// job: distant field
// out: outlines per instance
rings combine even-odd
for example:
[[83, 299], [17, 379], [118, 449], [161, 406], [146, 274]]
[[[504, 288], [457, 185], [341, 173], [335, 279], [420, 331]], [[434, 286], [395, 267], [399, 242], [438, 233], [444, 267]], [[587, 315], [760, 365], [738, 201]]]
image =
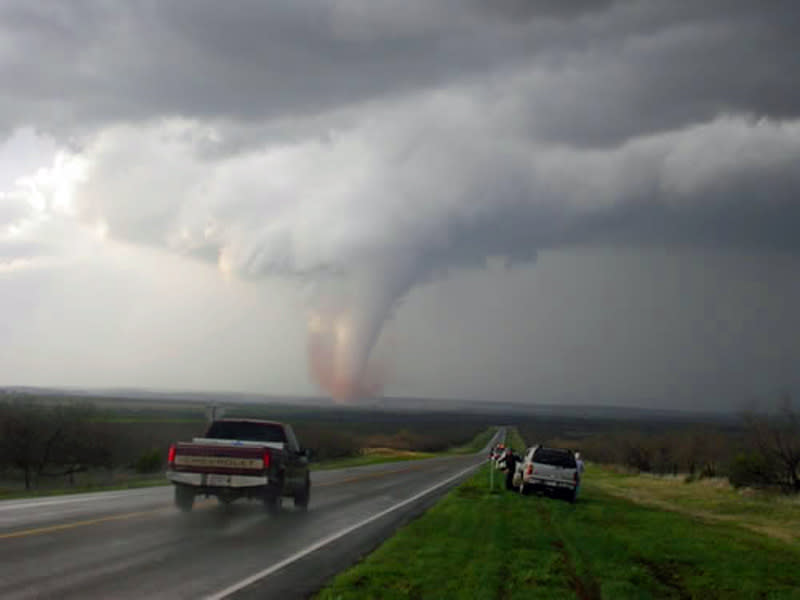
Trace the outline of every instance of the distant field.
[[358, 456], [329, 460], [311, 464], [313, 470], [324, 470], [393, 462], [425, 459], [448, 454], [467, 454], [477, 452], [484, 448], [496, 431], [496, 427], [490, 427], [477, 435], [469, 443], [451, 448], [441, 453], [425, 452], [405, 450], [399, 450], [391, 448], [364, 448]]
[[463, 445], [453, 447], [447, 450], [447, 453], [456, 454], [467, 454], [479, 452], [487, 445], [497, 430], [497, 427], [492, 426], [476, 435], [471, 441]]
[[[381, 421], [374, 423], [366, 421], [365, 416], [376, 417], [365, 411], [342, 410], [338, 412], [326, 411], [314, 415], [317, 419], [337, 415], [339, 422], [308, 425], [302, 419], [295, 425], [301, 441], [315, 449], [315, 457], [322, 453], [323, 460], [315, 459], [310, 466], [314, 470], [320, 470], [424, 459], [444, 454], [476, 452], [484, 447], [495, 431], [494, 427], [484, 429], [474, 425], [443, 426], [437, 436], [433, 427], [439, 418], [380, 414]], [[110, 471], [97, 469], [74, 474], [74, 484], [67, 485], [64, 477], [43, 478], [32, 490], [25, 490], [19, 476], [0, 476], [0, 499], [32, 497], [122, 489], [169, 484], [161, 471], [138, 474], [129, 466], [143, 452], [153, 449], [161, 450], [161, 458], [165, 461], [167, 447], [171, 441], [188, 439], [201, 433], [207, 426], [207, 422], [200, 411], [169, 408], [151, 408], [135, 411], [123, 407], [113, 412], [106, 403], [101, 412], [93, 416], [91, 421], [106, 428], [116, 442], [116, 459], [123, 464]], [[363, 440], [398, 441], [405, 445], [423, 443], [434, 438], [437, 445], [452, 440], [458, 440], [457, 444], [436, 452], [386, 447], [359, 447]], [[361, 438], [349, 434], [347, 446], [336, 448], [325, 436], [329, 431], [342, 438], [342, 429], [359, 428]], [[424, 437], [408, 437], [401, 433], [418, 425], [425, 433]], [[263, 406], [259, 410], [271, 418], [282, 418], [278, 409], [269, 415]], [[346, 455], [336, 458], [324, 458], [336, 449]], [[308, 413], [304, 410], [291, 411], [307, 417]]]
[[405, 461], [410, 461], [431, 458], [438, 455], [433, 453], [397, 450], [389, 448], [367, 448], [358, 456], [330, 460], [317, 463], [311, 463], [311, 470], [326, 470], [369, 465]]
[[[406, 527], [358, 565], [338, 576], [317, 598], [324, 600], [344, 598], [576, 598], [800, 598], [800, 543], [749, 528], [753, 523], [778, 528], [797, 526], [796, 503], [737, 495], [709, 484], [688, 484], [627, 476], [590, 465], [578, 502], [573, 505], [561, 500], [489, 490], [486, 466], [420, 518]], [[707, 518], [650, 505], [657, 500], [692, 510], [717, 511], [724, 519]]]
[[[461, 445], [471, 445], [477, 434], [485, 432], [491, 422], [486, 415], [467, 415], [454, 419], [454, 415], [434, 412], [393, 412], [357, 406], [338, 406], [318, 407], [277, 405], [228, 405], [220, 408], [220, 416], [234, 418], [238, 417], [259, 418], [292, 423], [302, 445], [311, 449], [319, 461], [350, 458], [361, 459], [361, 448], [382, 447], [423, 453], [442, 452]], [[172, 440], [190, 438], [203, 432], [207, 426], [207, 410], [200, 406], [147, 403], [137, 407], [123, 401], [116, 405], [109, 398], [101, 403], [91, 422], [107, 426], [117, 437], [129, 440], [128, 446], [141, 452], [149, 448], [160, 448], [164, 452]], [[136, 456], [126, 456], [125, 460], [133, 460]]]

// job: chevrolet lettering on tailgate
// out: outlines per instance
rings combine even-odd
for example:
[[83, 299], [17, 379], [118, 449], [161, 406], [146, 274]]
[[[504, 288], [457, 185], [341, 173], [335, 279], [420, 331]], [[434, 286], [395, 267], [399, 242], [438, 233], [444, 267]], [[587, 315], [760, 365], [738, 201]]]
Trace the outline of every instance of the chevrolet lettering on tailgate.
[[178, 454], [175, 458], [174, 464], [179, 467], [184, 466], [213, 468], [217, 467], [224, 468], [247, 469], [260, 469], [262, 466], [262, 460], [257, 458], [242, 458], [219, 456], [204, 456], [182, 455]]

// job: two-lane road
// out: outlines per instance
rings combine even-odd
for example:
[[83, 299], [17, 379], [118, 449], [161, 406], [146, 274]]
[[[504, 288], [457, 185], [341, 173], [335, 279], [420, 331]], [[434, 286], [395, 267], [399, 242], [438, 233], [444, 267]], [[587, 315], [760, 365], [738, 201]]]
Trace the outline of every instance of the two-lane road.
[[312, 473], [312, 499], [308, 513], [295, 512], [287, 500], [282, 515], [270, 518], [258, 503], [239, 502], [224, 508], [212, 500], [198, 502], [194, 512], [184, 516], [173, 507], [171, 487], [0, 502], [0, 596], [4, 598], [147, 598], [248, 597], [304, 597], [378, 543], [398, 526], [434, 502], [443, 493], [465, 478], [485, 459], [486, 453]]

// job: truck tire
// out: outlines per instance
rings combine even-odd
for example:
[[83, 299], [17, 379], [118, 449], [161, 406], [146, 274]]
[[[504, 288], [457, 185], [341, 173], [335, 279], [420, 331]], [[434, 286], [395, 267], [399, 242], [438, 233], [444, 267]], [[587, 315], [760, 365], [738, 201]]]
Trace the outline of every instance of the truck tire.
[[294, 495], [294, 507], [302, 511], [307, 511], [310, 498], [310, 481], [308, 476], [306, 476], [305, 484], [304, 489]]
[[181, 511], [185, 513], [191, 512], [193, 507], [195, 495], [194, 490], [187, 486], [183, 485], [175, 485], [175, 506]]
[[528, 485], [523, 482], [524, 483], [520, 484], [519, 490], [521, 495], [526, 496], [530, 494], [530, 490]]

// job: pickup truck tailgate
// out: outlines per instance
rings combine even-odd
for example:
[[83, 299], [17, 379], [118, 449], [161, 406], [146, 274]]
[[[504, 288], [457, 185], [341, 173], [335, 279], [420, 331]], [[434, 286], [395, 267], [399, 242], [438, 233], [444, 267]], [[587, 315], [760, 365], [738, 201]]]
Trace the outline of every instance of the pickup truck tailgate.
[[170, 457], [170, 468], [175, 471], [200, 473], [247, 474], [261, 473], [269, 467], [270, 461], [270, 449], [262, 447], [215, 446], [202, 444], [186, 444], [182, 443], [175, 446], [174, 455]]
[[556, 483], [563, 483], [574, 484], [575, 469], [564, 468], [562, 467], [539, 463], [534, 463], [534, 467], [532, 475], [546, 484], [549, 482]]

